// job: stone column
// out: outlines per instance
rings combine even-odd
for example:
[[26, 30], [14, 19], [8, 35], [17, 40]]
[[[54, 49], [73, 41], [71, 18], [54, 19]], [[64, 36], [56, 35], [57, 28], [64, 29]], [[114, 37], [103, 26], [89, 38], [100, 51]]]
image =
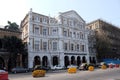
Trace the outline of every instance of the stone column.
[[59, 64], [62, 66], [64, 66], [64, 53], [58, 53], [60, 54], [59, 59]]
[[51, 53], [49, 53], [50, 55], [48, 58], [48, 63], [49, 67], [52, 67], [52, 58]]
[[[28, 68], [32, 69], [33, 68], [33, 64], [34, 60], [31, 54], [31, 56], [29, 55], [28, 55]], [[30, 53], [29, 52], [29, 54], [30, 54]]]
[[23, 66], [22, 63], [22, 54], [20, 54], [20, 66], [22, 67]]

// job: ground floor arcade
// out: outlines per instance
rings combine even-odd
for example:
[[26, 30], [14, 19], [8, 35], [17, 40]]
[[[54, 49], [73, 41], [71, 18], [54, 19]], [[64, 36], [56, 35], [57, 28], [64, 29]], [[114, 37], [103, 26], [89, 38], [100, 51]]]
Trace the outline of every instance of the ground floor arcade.
[[31, 68], [32, 68], [36, 65], [47, 66], [52, 67], [56, 65], [60, 65], [66, 67], [69, 65], [77, 65], [78, 66], [82, 63], [96, 63], [96, 57], [95, 56], [91, 56], [86, 54], [75, 54], [77, 55], [64, 53], [54, 54], [49, 55], [47, 54], [35, 54], [37, 53], [33, 54], [30, 56], [28, 56], [28, 67]]

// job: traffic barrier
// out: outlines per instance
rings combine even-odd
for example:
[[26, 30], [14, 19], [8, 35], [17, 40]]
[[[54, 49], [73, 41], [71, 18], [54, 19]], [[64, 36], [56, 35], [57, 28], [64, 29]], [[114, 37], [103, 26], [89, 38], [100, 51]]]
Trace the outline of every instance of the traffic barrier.
[[102, 69], [107, 69], [107, 66], [106, 65], [102, 65], [101, 68]]
[[110, 63], [109, 68], [113, 68], [113, 65], [111, 64]]
[[119, 64], [116, 64], [115, 67], [118, 68], [119, 68]]
[[90, 71], [94, 71], [94, 67], [93, 66], [89, 66], [88, 69]]
[[0, 80], [9, 80], [8, 77], [8, 72], [1, 72], [0, 75]]
[[32, 72], [32, 76], [35, 77], [44, 77], [46, 72], [45, 70], [36, 70]]
[[68, 73], [76, 73], [77, 71], [77, 69], [73, 67], [74, 68], [69, 68], [68, 71]]

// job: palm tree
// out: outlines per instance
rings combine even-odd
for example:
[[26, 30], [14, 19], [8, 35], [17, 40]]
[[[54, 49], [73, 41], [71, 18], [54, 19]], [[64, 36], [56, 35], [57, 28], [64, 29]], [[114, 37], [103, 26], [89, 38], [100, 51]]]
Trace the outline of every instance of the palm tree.
[[18, 26], [15, 22], [11, 23], [10, 21], [8, 21], [8, 25], [7, 25], [3, 28], [15, 31], [19, 31], [19, 24]]

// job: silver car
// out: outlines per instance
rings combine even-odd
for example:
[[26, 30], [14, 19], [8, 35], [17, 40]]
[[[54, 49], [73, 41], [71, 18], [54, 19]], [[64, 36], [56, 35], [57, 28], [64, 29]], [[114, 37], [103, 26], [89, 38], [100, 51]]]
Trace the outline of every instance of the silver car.
[[26, 68], [20, 67], [16, 67], [12, 69], [11, 72], [14, 73], [18, 73], [26, 72], [30, 71]]

